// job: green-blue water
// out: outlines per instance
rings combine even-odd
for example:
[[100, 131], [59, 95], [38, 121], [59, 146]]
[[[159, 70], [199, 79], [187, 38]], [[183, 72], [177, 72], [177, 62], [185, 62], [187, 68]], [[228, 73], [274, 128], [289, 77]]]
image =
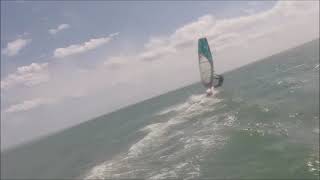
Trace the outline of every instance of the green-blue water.
[[301, 46], [267, 58], [263, 60], [226, 73], [223, 87], [216, 92], [214, 96], [209, 98], [202, 94], [206, 91], [199, 83], [148, 100], [95, 119], [53, 135], [17, 148], [1, 154], [1, 178], [24, 178], [39, 179], [52, 178], [56, 179], [67, 178], [92, 178], [96, 179], [109, 178], [146, 178], [150, 179], [167, 178], [200, 178], [219, 179], [223, 178], [234, 179], [282, 178], [319, 179], [319, 44], [319, 39]]

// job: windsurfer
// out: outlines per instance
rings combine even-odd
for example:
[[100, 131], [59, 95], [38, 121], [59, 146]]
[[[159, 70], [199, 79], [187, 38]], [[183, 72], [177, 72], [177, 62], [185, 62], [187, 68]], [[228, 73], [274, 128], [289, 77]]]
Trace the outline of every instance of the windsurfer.
[[206, 88], [208, 88], [206, 91], [207, 96], [211, 96], [213, 93], [213, 88], [217, 88], [223, 85], [223, 80], [224, 80], [222, 75], [215, 74], [213, 62], [213, 59], [208, 42], [206, 38], [200, 38], [198, 41], [198, 49], [199, 65], [200, 75], [202, 83]]

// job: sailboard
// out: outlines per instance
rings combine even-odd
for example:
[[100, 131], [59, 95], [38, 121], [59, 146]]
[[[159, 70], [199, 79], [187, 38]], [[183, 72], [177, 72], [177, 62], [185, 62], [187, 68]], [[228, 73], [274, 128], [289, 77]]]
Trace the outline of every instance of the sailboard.
[[198, 41], [198, 51], [199, 67], [200, 75], [202, 84], [207, 88], [211, 88], [213, 87], [215, 88], [221, 86], [223, 82], [223, 76], [221, 75], [215, 74], [214, 69], [213, 57], [207, 40], [206, 38], [200, 38]]

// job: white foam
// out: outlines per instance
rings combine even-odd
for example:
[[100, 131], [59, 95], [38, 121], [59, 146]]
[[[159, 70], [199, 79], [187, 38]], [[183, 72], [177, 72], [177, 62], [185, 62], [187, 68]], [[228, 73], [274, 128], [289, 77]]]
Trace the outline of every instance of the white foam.
[[306, 165], [309, 171], [313, 173], [313, 175], [318, 176], [319, 176], [320, 169], [319, 158], [319, 152], [318, 147], [319, 146], [315, 147], [314, 151], [309, 155], [309, 157], [306, 162]]
[[[131, 147], [128, 154], [130, 156], [137, 156], [141, 154], [144, 150], [149, 149], [151, 144], [153, 149], [169, 139], [166, 136], [162, 136], [166, 133], [170, 126], [175, 125], [176, 125], [185, 121], [185, 117], [189, 117], [196, 112], [200, 114], [205, 110], [202, 106], [199, 106], [199, 103], [204, 103], [202, 102], [210, 101], [210, 99], [204, 99], [205, 95], [192, 95], [187, 101], [186, 103], [181, 104], [177, 106], [176, 107], [175, 111], [180, 112], [181, 112], [182, 116], [178, 117], [180, 116], [175, 117], [164, 123], [158, 123], [149, 125], [142, 129], [144, 131], [148, 130], [149, 132], [145, 137]], [[218, 102], [213, 100], [215, 99], [211, 99], [211, 101]]]
[[158, 115], [162, 115], [167, 114], [173, 111], [176, 111], [178, 106], [180, 105], [173, 105], [175, 106], [170, 106], [167, 108], [155, 114]]
[[[223, 114], [225, 121], [217, 123], [217, 116], [198, 119], [198, 116], [213, 110], [216, 103], [222, 101], [213, 97], [207, 97], [204, 95], [194, 95], [189, 97], [187, 101], [178, 105], [171, 107], [161, 112], [177, 111], [177, 115], [165, 122], [150, 124], [139, 130], [147, 133], [144, 137], [130, 147], [127, 153], [122, 154], [93, 168], [87, 175], [86, 179], [124, 178], [144, 178], [151, 179], [176, 178], [181, 176], [185, 179], [199, 177], [200, 171], [199, 161], [205, 156], [208, 149], [219, 147], [224, 144], [227, 137], [221, 136], [217, 133], [217, 129], [231, 126], [237, 119], [235, 113], [231, 113]], [[155, 162], [166, 163], [166, 168], [158, 168]], [[187, 126], [178, 126], [184, 123], [191, 123]]]
[[166, 114], [173, 111], [178, 112], [178, 111], [182, 111], [189, 107], [190, 105], [204, 101], [204, 97], [206, 96], [203, 95], [193, 95], [189, 97], [186, 102], [179, 104], [171, 106], [170, 106], [167, 108], [157, 113], [156, 115], [161, 115]]
[[263, 107], [263, 112], [269, 112], [270, 110], [270, 109], [265, 107], [264, 109]]
[[294, 114], [290, 114], [289, 117], [291, 118], [295, 118], [295, 115]]
[[152, 176], [148, 178], [151, 179], [165, 179], [172, 178], [176, 178], [178, 177], [176, 173], [172, 170], [168, 170], [166, 167], [165, 169], [161, 171], [164, 171], [160, 173]]
[[225, 122], [224, 121], [224, 126], [232, 126], [237, 119], [237, 118], [234, 114], [231, 114], [227, 115], [227, 118]]
[[178, 113], [183, 113], [183, 115], [189, 115], [199, 110], [201, 107], [202, 109], [201, 113], [204, 110], [211, 110], [213, 109], [204, 108], [210, 106], [211, 106], [222, 100], [215, 98], [215, 93], [216, 95], [218, 91], [215, 91], [214, 89], [213, 94], [211, 97], [207, 97], [203, 94], [199, 95], [193, 95], [188, 98], [186, 102], [173, 106], [170, 107], [157, 113], [156, 115], [161, 115], [166, 114], [170, 112], [174, 111]]
[[189, 164], [186, 162], [182, 162], [178, 164], [177, 164], [175, 168], [178, 169], [180, 169], [186, 166], [187, 165]]
[[300, 67], [307, 66], [305, 64], [302, 64], [295, 66], [287, 69], [281, 72], [288, 72], [288, 71], [296, 69]]
[[166, 132], [166, 131], [169, 125], [171, 124], [167, 123], [156, 123], [158, 124], [153, 124], [146, 127], [150, 132], [142, 139], [135, 144], [130, 147], [128, 154], [131, 157], [136, 157], [143, 153], [143, 151], [145, 151], [149, 149], [155, 148], [155, 146], [158, 146], [163, 143], [162, 142], [166, 140], [166, 137], [162, 135]]

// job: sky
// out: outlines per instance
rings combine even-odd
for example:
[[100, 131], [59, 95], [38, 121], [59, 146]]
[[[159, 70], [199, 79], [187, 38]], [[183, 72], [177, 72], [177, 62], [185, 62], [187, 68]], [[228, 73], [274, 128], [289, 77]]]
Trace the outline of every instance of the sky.
[[190, 1], [154, 1], [150, 2], [142, 1], [136, 2], [90, 1], [1, 1], [1, 150], [9, 148], [80, 123], [123, 107], [200, 81], [197, 54], [197, 38], [207, 37], [215, 60], [215, 70], [220, 74], [314, 39], [319, 38], [319, 1], [204, 1], [200, 2]]

